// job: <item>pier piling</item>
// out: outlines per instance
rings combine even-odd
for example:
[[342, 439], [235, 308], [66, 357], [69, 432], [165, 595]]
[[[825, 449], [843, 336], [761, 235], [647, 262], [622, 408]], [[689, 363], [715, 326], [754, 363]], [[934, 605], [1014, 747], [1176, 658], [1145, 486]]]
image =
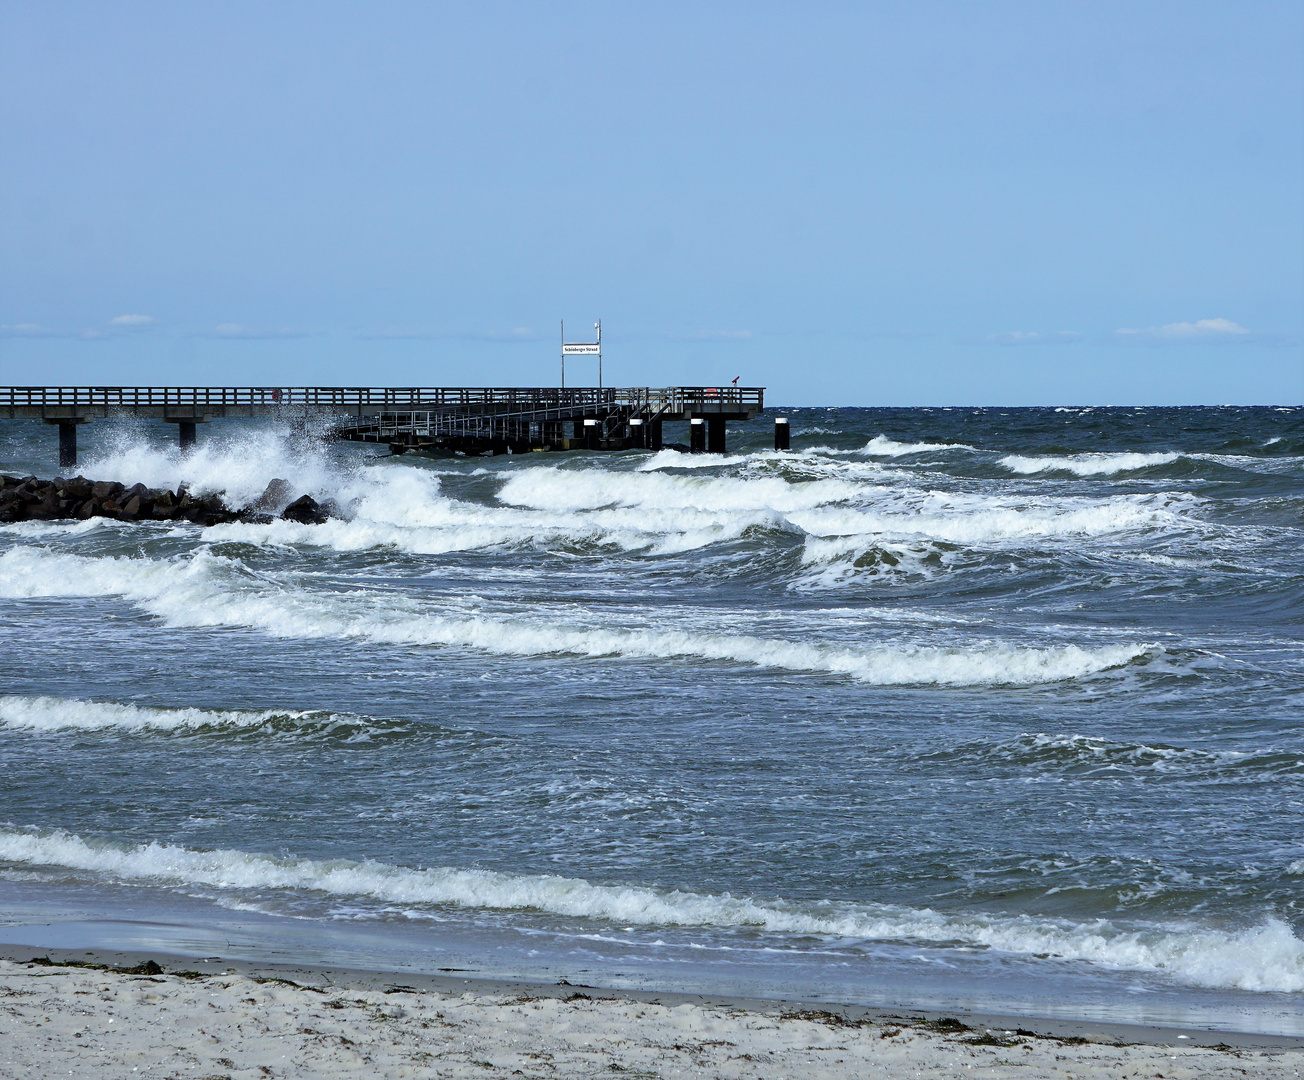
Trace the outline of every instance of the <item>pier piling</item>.
[[725, 454], [726, 450], [726, 419], [722, 416], [713, 416], [708, 419], [707, 430], [707, 451], [711, 453]]
[[638, 449], [647, 449], [647, 431], [643, 420], [639, 418], [631, 418], [628, 425], [631, 448]]
[[64, 417], [60, 418], [46, 418], [46, 423], [59, 425], [59, 464], [61, 468], [71, 467], [77, 465], [77, 426], [85, 422], [85, 418], [77, 417]]
[[775, 417], [774, 440], [774, 445], [776, 450], [790, 450], [790, 429], [789, 422], [787, 417]]
[[690, 451], [694, 453], [701, 453], [706, 451], [706, 422], [700, 418], [693, 418], [690, 422]]

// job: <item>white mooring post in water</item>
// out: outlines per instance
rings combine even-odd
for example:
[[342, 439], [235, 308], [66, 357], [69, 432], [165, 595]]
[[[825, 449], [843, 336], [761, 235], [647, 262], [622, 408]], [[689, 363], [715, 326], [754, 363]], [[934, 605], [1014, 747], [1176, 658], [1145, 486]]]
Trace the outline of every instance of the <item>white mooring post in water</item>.
[[584, 342], [566, 343], [564, 329], [564, 319], [561, 324], [561, 387], [565, 389], [565, 361], [567, 355], [596, 355], [598, 359], [598, 388], [602, 389], [602, 359], [601, 336], [601, 320], [594, 323], [597, 341], [591, 342]]

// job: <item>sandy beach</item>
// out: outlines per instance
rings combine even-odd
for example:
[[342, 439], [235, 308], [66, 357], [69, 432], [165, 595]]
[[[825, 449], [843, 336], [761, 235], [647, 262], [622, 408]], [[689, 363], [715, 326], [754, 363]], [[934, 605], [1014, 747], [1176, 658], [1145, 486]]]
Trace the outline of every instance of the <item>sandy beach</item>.
[[939, 1075], [986, 1077], [1298, 1077], [1304, 1069], [1304, 1052], [1293, 1039], [1222, 1039], [1207, 1033], [1078, 1026], [1086, 1035], [1071, 1035], [1064, 1024], [996, 1029], [974, 1020], [807, 1009], [779, 1004], [764, 1007], [690, 1001], [673, 995], [618, 995], [569, 986], [457, 990], [453, 985], [396, 986], [381, 976], [295, 969], [298, 978], [217, 964], [140, 961], [130, 969], [96, 960], [37, 959], [35, 963], [0, 959], [0, 1076], [215, 1077], [614, 1077], [843, 1078]]

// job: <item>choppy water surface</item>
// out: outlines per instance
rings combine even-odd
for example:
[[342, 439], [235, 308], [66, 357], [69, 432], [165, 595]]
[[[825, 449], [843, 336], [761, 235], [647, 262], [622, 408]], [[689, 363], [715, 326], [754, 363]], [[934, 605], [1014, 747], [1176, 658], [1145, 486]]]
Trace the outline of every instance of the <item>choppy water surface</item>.
[[[343, 962], [902, 1003], [953, 1003], [1299, 1031], [1304, 975], [1304, 646], [1304, 409], [908, 410], [792, 410], [793, 452], [773, 453], [769, 416], [731, 430], [728, 456], [632, 453], [456, 459], [379, 458], [373, 446], [293, 447], [270, 425], [208, 424], [198, 453], [181, 459], [164, 425], [94, 423], [81, 430], [86, 476], [227, 491], [230, 502], [253, 499], [273, 476], [348, 506], [353, 520], [320, 526], [40, 523], [0, 526], [0, 630], [7, 664], [0, 702], [0, 918], [8, 941], [150, 944], [235, 955], [303, 954]], [[0, 465], [10, 473], [54, 474], [54, 437], [42, 424], [0, 424]]]

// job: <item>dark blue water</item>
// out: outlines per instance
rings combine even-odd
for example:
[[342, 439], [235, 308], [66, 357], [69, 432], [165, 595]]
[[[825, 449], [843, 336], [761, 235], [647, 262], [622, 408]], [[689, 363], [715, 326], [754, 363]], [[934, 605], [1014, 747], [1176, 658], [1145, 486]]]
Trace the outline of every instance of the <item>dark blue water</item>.
[[[1298, 1031], [1304, 976], [1304, 561], [1304, 409], [895, 410], [792, 410], [793, 452], [772, 452], [770, 415], [730, 431], [728, 456], [555, 454], [469, 459], [374, 458], [375, 448], [289, 444], [269, 425], [215, 422], [183, 460], [164, 425], [95, 423], [82, 430], [86, 476], [256, 496], [274, 475], [347, 506], [352, 520], [322, 525], [27, 524], [0, 526], [0, 631], [7, 675], [0, 703], [0, 923], [8, 941], [143, 945], [206, 954], [309, 957], [348, 963], [899, 1003], [944, 1003]], [[0, 468], [54, 475], [52, 431], [16, 420], [0, 426]]]

